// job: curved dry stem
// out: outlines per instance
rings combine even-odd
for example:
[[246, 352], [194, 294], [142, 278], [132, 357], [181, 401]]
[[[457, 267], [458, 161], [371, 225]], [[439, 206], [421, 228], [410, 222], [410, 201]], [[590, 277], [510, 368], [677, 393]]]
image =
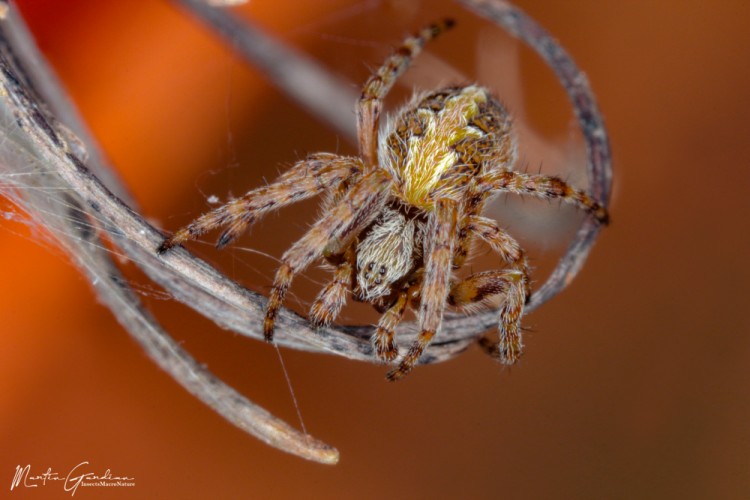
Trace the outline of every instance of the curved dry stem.
[[352, 139], [356, 138], [356, 129], [352, 113], [358, 94], [354, 91], [354, 87], [327, 71], [312, 60], [264, 32], [260, 27], [248, 21], [241, 20], [229, 10], [212, 7], [206, 0], [174, 0], [219, 35], [244, 58], [255, 67], [279, 89], [320, 120], [324, 121], [344, 135]]
[[[457, 0], [475, 13], [492, 21], [525, 43], [536, 52], [554, 72], [569, 97], [583, 135], [587, 153], [587, 172], [593, 197], [605, 207], [608, 205], [612, 181], [611, 155], [607, 131], [587, 79], [560, 44], [535, 21], [523, 12], [505, 0]], [[545, 283], [533, 293], [525, 312], [534, 310], [559, 293], [570, 284], [583, 265], [602, 226], [590, 217], [585, 219], [563, 256]], [[451, 327], [490, 328], [496, 323], [496, 312], [489, 312], [466, 318], [451, 320]]]
[[[150, 277], [178, 299], [225, 328], [262, 340], [261, 326], [266, 298], [235, 284], [211, 266], [180, 248], [160, 259], [154, 253], [164, 236], [112, 192], [125, 193], [103, 157], [96, 156], [88, 162], [96, 171], [95, 175], [57, 123], [77, 123], [62, 91], [42, 70], [30, 71], [26, 69], [38, 57], [31, 41], [16, 37], [13, 29], [21, 24], [16, 11], [0, 23], [0, 66], [1, 104], [12, 119], [3, 121], [3, 127], [22, 139], [3, 143], [0, 152], [9, 145], [32, 156], [34, 161], [5, 162], [2, 167], [10, 173], [4, 181], [11, 183], [14, 198], [41, 226], [48, 227], [87, 275], [102, 299], [150, 356], [183, 386], [236, 425], [268, 443], [295, 454], [326, 463], [336, 462], [337, 451], [297, 432], [248, 401], [213, 376], [177, 346], [146, 311], [118, 271], [99, 236], [100, 231]], [[460, 0], [465, 6], [488, 18], [528, 43], [552, 67], [571, 98], [586, 142], [589, 161], [587, 167], [594, 196], [606, 205], [611, 183], [611, 167], [607, 135], [587, 81], [561, 47], [530, 18], [504, 1]], [[316, 331], [305, 320], [291, 311], [282, 310], [277, 319], [276, 342], [283, 346], [314, 352], [337, 354], [351, 359], [378, 362], [368, 340], [373, 328], [336, 326]], [[259, 65], [266, 69], [283, 59], [284, 73], [277, 81], [284, 91], [294, 94], [294, 89], [284, 85], [311, 71], [326, 73], [308, 60], [297, 58], [290, 52], [278, 51], [278, 44], [254, 28], [223, 17], [212, 17], [211, 25], [231, 39], [264, 40], [268, 43], [237, 43], [238, 51], [253, 51], [253, 60], [266, 61]], [[473, 316], [446, 316], [440, 336], [420, 360], [422, 364], [447, 360], [463, 351], [498, 320], [495, 311]], [[537, 307], [568, 285], [582, 265], [600, 227], [587, 220], [546, 283], [533, 295], [527, 311]], [[353, 135], [354, 123], [344, 124], [340, 119], [321, 112], [315, 101], [328, 103], [324, 108], [348, 111], [354, 100], [332, 107], [325, 96], [340, 93], [340, 84], [323, 77], [312, 93], [299, 93], [294, 96], [316, 115], [348, 135]], [[416, 336], [413, 325], [405, 324], [398, 329], [399, 342], [410, 344]], [[210, 17], [204, 2], [181, 0], [203, 18]], [[44, 193], [48, 199], [61, 192], [58, 206], [50, 208], [35, 194]], [[97, 151], [94, 141], [75, 127], [87, 151]], [[33, 86], [43, 94], [44, 101], [35, 96]], [[100, 179], [107, 178], [108, 188]]]
[[[120, 322], [156, 363], [190, 392], [238, 427], [271, 445], [310, 460], [331, 464], [338, 462], [338, 453], [334, 448], [297, 431], [262, 408], [254, 404], [210, 373], [177, 344], [145, 309], [112, 260], [112, 255], [100, 235], [102, 226], [110, 237], [127, 238], [126, 233], [116, 228], [109, 219], [96, 217], [98, 203], [109, 200], [121, 204], [110, 191], [105, 191], [93, 195], [80, 193], [67, 175], [71, 168], [88, 177], [95, 179], [83, 165], [69, 144], [70, 138], [61, 134], [55, 118], [47, 113], [47, 109], [62, 110], [70, 120], [72, 107], [57, 106], [64, 96], [58, 87], [47, 94], [51, 102], [48, 108], [35, 95], [30, 76], [46, 81], [41, 90], [49, 90], [54, 84], [15, 10], [0, 22], [0, 121], [3, 138], [0, 148], [0, 191], [25, 212], [35, 226], [43, 227], [70, 256], [87, 276], [102, 302], [110, 308]], [[23, 70], [21, 60], [13, 50], [16, 45], [23, 45], [23, 62], [31, 62], [34, 69], [30, 74]]]

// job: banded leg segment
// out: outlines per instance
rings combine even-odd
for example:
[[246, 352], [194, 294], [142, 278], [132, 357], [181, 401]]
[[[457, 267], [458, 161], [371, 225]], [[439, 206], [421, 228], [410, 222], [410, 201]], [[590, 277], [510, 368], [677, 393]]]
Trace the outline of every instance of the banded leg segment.
[[521, 267], [528, 275], [527, 260], [523, 250], [515, 239], [508, 233], [499, 227], [495, 221], [484, 216], [473, 215], [468, 218], [468, 222], [466, 226], [467, 231], [477, 236], [487, 243], [503, 260], [506, 263], [512, 266]]
[[[523, 347], [520, 323], [526, 301], [529, 295], [529, 278], [528, 261], [523, 251], [515, 240], [492, 220], [484, 217], [473, 216], [469, 225], [472, 231], [489, 245], [510, 267], [498, 272], [494, 278], [484, 282], [469, 283], [455, 290], [454, 300], [477, 300], [483, 294], [494, 293], [493, 287], [505, 287], [505, 299], [500, 307], [499, 338], [496, 346], [492, 348], [491, 353], [504, 364], [514, 364], [521, 355]], [[487, 340], [480, 342], [487, 352]], [[472, 285], [480, 285], [476, 290], [472, 290]]]
[[350, 189], [338, 204], [333, 207], [299, 240], [282, 256], [282, 264], [276, 274], [268, 302], [264, 325], [264, 336], [267, 341], [272, 341], [275, 318], [295, 274], [303, 270], [315, 260], [321, 257], [332, 241], [343, 247], [368, 225], [381, 210], [387, 197], [388, 180], [381, 171], [375, 170], [366, 175]]
[[344, 180], [358, 177], [364, 169], [361, 159], [354, 157], [344, 157], [326, 153], [319, 153], [310, 156], [304, 160], [297, 163], [273, 183], [250, 191], [241, 197], [233, 200], [201, 216], [185, 227], [180, 229], [162, 243], [158, 250], [160, 254], [214, 229], [222, 227], [226, 228], [217, 241], [217, 248], [222, 248], [231, 242], [263, 215], [278, 208], [309, 198], [340, 184]]
[[400, 292], [396, 301], [391, 307], [386, 310], [379, 320], [377, 330], [373, 335], [371, 341], [379, 359], [384, 362], [391, 362], [397, 358], [398, 350], [394, 342], [394, 333], [395, 329], [402, 319], [406, 310], [409, 298], [409, 288], [405, 288]]
[[320, 293], [313, 304], [310, 311], [310, 320], [314, 327], [322, 327], [330, 325], [338, 315], [341, 309], [345, 305], [347, 292], [351, 287], [354, 279], [355, 265], [355, 255], [354, 246], [352, 243], [347, 249], [341, 257], [342, 261], [336, 267], [333, 278]]
[[418, 317], [420, 332], [417, 339], [412, 345], [398, 367], [387, 374], [387, 378], [392, 381], [398, 380], [410, 372], [427, 346], [438, 331], [442, 321], [443, 312], [448, 294], [448, 290], [457, 224], [458, 209], [456, 201], [444, 199], [436, 202], [435, 210], [431, 215], [428, 223], [424, 253], [426, 261]]
[[380, 114], [382, 110], [382, 101], [398, 78], [404, 73], [409, 66], [412, 59], [420, 53], [425, 43], [434, 38], [454, 25], [454, 20], [446, 19], [441, 22], [428, 26], [415, 35], [406, 39], [402, 44], [365, 83], [358, 105], [357, 114], [357, 122], [360, 150], [360, 154], [365, 160], [367, 166], [377, 165], [377, 138]]
[[602, 224], [609, 224], [609, 216], [607, 210], [584, 191], [574, 188], [558, 177], [539, 174], [532, 174], [513, 171], [504, 171], [492, 171], [483, 176], [479, 183], [487, 186], [487, 191], [506, 192], [522, 195], [530, 195], [545, 199], [560, 199], [564, 202], [572, 204], [592, 215]]
[[472, 192], [477, 196], [471, 196], [468, 203], [464, 206], [464, 212], [459, 224], [457, 235], [457, 242], [454, 250], [453, 269], [459, 269], [464, 265], [470, 253], [474, 238], [474, 232], [472, 227], [472, 223], [475, 217], [479, 215], [483, 210], [487, 194], [476, 192], [476, 187]]
[[471, 312], [482, 307], [491, 305], [491, 299], [497, 296], [505, 294], [510, 286], [505, 276], [504, 271], [493, 270], [475, 273], [460, 281], [458, 281], [451, 286], [447, 301], [449, 305], [460, 309], [466, 312]]

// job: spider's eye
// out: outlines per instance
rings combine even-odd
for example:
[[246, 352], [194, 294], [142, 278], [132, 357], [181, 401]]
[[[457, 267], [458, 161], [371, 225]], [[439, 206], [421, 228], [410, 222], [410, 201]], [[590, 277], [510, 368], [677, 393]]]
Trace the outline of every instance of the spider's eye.
[[385, 266], [381, 266], [379, 272], [381, 275], [385, 275], [386, 271], [386, 267]]
[[375, 263], [371, 262], [367, 265], [367, 269], [371, 271], [373, 268], [374, 264]]
[[382, 279], [380, 278], [376, 278], [375, 281], [376, 284], [379, 285], [382, 283]]

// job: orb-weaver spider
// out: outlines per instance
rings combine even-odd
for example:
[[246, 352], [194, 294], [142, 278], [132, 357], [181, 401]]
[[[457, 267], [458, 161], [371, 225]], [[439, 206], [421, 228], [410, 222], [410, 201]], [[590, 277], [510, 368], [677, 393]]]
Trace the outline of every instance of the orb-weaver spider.
[[[360, 158], [316, 153], [299, 162], [270, 185], [260, 187], [205, 214], [164, 241], [158, 250], [159, 254], [213, 229], [224, 227], [216, 247], [225, 247], [266, 213], [315, 195], [324, 194], [322, 217], [283, 256], [270, 293], [263, 329], [266, 340], [273, 340], [275, 317], [295, 274], [322, 258], [335, 268], [333, 277], [311, 306], [310, 321], [317, 326], [328, 325], [337, 317], [350, 290], [354, 300], [371, 303], [382, 314], [372, 341], [378, 357], [388, 363], [399, 358], [393, 332], [409, 306], [416, 308], [419, 336], [387, 378], [398, 380], [411, 370], [439, 330], [445, 306], [463, 307], [486, 304], [489, 299], [501, 297], [498, 340], [480, 339], [483, 349], [507, 365], [517, 361], [523, 349], [520, 322], [529, 292], [529, 271], [526, 255], [516, 241], [493, 220], [480, 215], [488, 198], [503, 192], [566, 201], [591, 214], [601, 223], [608, 223], [607, 210], [582, 190], [576, 189], [557, 177], [513, 171], [518, 152], [509, 114], [487, 89], [474, 85], [445, 88], [417, 95], [380, 129], [379, 122], [384, 97], [425, 43], [454, 25], [453, 20], [444, 20], [407, 39], [364, 84], [357, 111]], [[474, 273], [463, 280], [453, 280], [450, 274], [464, 264], [476, 237], [487, 243], [503, 260], [504, 269]]]

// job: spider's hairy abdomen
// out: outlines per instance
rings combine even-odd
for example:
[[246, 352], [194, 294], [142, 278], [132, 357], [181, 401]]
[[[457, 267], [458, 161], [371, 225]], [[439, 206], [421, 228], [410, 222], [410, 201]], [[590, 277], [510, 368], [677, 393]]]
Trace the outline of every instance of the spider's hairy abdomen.
[[405, 107], [388, 126], [380, 145], [380, 165], [389, 172], [394, 181], [395, 195], [406, 203], [427, 211], [432, 209], [435, 194], [458, 199], [471, 178], [481, 172], [486, 164], [492, 164], [496, 168], [501, 165], [510, 168], [515, 157], [515, 145], [511, 135], [510, 119], [506, 111], [484, 88], [476, 86], [447, 88], [415, 97], [411, 104]]

